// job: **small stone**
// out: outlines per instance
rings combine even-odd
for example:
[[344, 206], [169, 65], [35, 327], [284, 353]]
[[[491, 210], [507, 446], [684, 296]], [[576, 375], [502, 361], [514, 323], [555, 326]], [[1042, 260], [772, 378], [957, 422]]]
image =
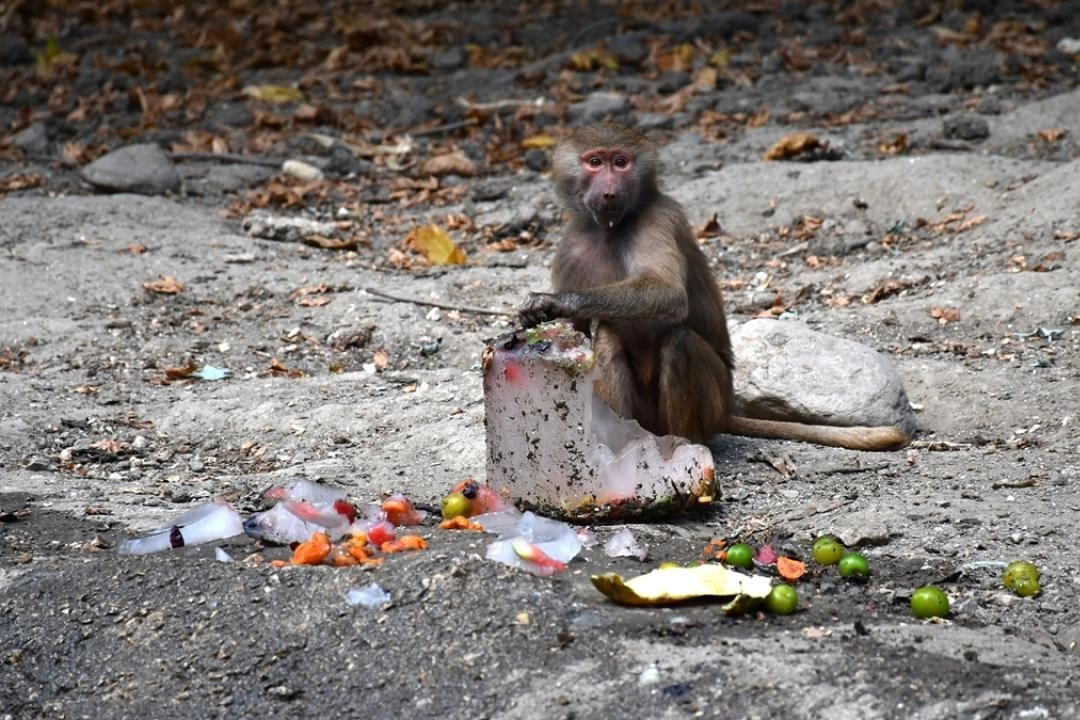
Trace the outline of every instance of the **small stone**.
[[428, 64], [434, 70], [445, 71], [458, 69], [465, 65], [468, 56], [462, 47], [453, 47], [443, 51], [434, 53], [431, 57]]
[[29, 47], [25, 41], [15, 32], [5, 32], [0, 34], [0, 66], [9, 66], [27, 64], [31, 62], [32, 58]]
[[251, 125], [254, 121], [254, 114], [246, 105], [239, 103], [229, 103], [225, 102], [214, 106], [207, 111], [206, 121], [210, 126], [243, 127]]
[[626, 112], [630, 107], [629, 101], [626, 96], [618, 93], [602, 92], [595, 92], [588, 95], [583, 101], [568, 106], [568, 115], [572, 123], [579, 124], [602, 120], [611, 117], [617, 117]]
[[48, 150], [48, 137], [46, 125], [41, 122], [37, 122], [28, 126], [16, 134], [12, 139], [12, 145], [26, 154], [31, 155], [45, 155]]
[[549, 167], [549, 159], [548, 155], [545, 151], [538, 148], [531, 148], [526, 151], [524, 158], [525, 165], [530, 169], [537, 172], [543, 172]]
[[946, 118], [943, 124], [943, 134], [947, 139], [978, 140], [984, 139], [990, 135], [989, 123], [986, 119], [977, 115], [962, 114]]
[[180, 190], [181, 180], [177, 169], [162, 149], [154, 144], [137, 144], [124, 147], [99, 158], [82, 169], [81, 176], [84, 180], [99, 189], [109, 192], [127, 192], [148, 195], [155, 195]]

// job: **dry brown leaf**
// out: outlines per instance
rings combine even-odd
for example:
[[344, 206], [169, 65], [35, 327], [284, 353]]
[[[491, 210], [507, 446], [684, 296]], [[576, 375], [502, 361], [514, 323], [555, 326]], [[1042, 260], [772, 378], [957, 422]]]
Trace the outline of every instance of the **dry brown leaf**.
[[945, 325], [951, 322], [957, 322], [960, 318], [960, 312], [958, 308], [936, 307], [932, 307], [930, 311], [930, 316], [938, 320], [939, 324]]
[[547, 134], [536, 134], [523, 139], [521, 145], [523, 149], [545, 149], [554, 146], [558, 141], [552, 136]]
[[349, 238], [332, 238], [316, 234], [303, 237], [304, 244], [322, 249], [331, 250], [355, 250], [359, 249], [359, 244], [358, 240]]
[[121, 443], [114, 439], [110, 438], [105, 438], [90, 444], [90, 447], [103, 450], [110, 453], [115, 454], [119, 452], [122, 448]]
[[141, 285], [146, 291], [162, 294], [180, 294], [184, 289], [181, 283], [171, 276], [160, 276], [157, 280], [145, 282]]
[[304, 101], [304, 94], [298, 89], [293, 87], [269, 84], [249, 86], [244, 89], [244, 94], [253, 99], [272, 104], [298, 103]]
[[1051, 129], [1044, 129], [1037, 131], [1036, 135], [1042, 141], [1050, 143], [1059, 141], [1066, 135], [1067, 131], [1061, 128], [1055, 128]]
[[420, 169], [421, 174], [440, 176], [452, 174], [469, 177], [476, 173], [476, 164], [462, 152], [458, 150], [450, 153], [430, 158], [423, 163]]
[[466, 263], [467, 257], [463, 249], [456, 245], [446, 232], [434, 224], [413, 229], [405, 239], [405, 246], [410, 249], [421, 254], [430, 263], [436, 265], [458, 265]]
[[189, 360], [185, 366], [170, 366], [165, 369], [165, 376], [166, 380], [174, 380], [189, 378], [194, 372], [198, 370], [198, 366], [193, 360]]
[[304, 373], [299, 370], [289, 370], [278, 358], [273, 357], [268, 372], [274, 376], [282, 376], [292, 378], [296, 378], [303, 377]]
[[0, 193], [19, 190], [34, 188], [44, 185], [44, 180], [43, 176], [35, 174], [16, 174], [0, 180]]
[[128, 245], [120, 249], [120, 252], [126, 252], [134, 256], [142, 254], [149, 251], [149, 247], [140, 243]]
[[372, 361], [376, 368], [380, 370], [386, 367], [389, 363], [390, 359], [388, 354], [385, 350], [379, 349], [374, 352]]
[[714, 213], [711, 219], [706, 222], [705, 225], [700, 228], [696, 229], [695, 234], [698, 239], [710, 238], [718, 236], [722, 234], [722, 229], [718, 218], [718, 214]]
[[908, 138], [906, 133], [900, 132], [894, 134], [891, 138], [881, 142], [878, 146], [878, 151], [880, 155], [893, 156], [898, 155], [906, 151], [908, 147]]
[[305, 307], [318, 307], [328, 305], [332, 300], [332, 298], [325, 296], [318, 296], [316, 297], [309, 297], [301, 298], [297, 303], [298, 306]]
[[811, 133], [803, 131], [784, 136], [764, 154], [765, 161], [774, 161], [792, 158], [807, 152], [827, 147], [827, 143], [824, 143]]

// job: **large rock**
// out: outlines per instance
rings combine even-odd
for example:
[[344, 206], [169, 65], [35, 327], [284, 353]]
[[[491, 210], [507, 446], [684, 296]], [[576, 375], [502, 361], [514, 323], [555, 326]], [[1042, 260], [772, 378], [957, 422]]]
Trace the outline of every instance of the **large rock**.
[[796, 321], [754, 319], [736, 328], [732, 335], [736, 363], [735, 390], [740, 413], [750, 417], [794, 420], [814, 424], [841, 425], [896, 425], [910, 435], [916, 430], [916, 420], [899, 376], [889, 360], [873, 349], [854, 341], [817, 332]]

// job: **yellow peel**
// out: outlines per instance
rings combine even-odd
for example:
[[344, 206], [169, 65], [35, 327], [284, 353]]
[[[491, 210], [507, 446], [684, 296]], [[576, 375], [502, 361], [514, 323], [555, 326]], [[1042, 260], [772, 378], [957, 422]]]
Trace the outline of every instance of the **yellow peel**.
[[749, 598], [761, 599], [768, 596], [772, 583], [768, 577], [747, 575], [718, 564], [711, 564], [692, 567], [666, 567], [626, 580], [614, 572], [592, 576], [591, 580], [596, 588], [607, 597], [622, 604], [641, 606], [661, 605], [707, 597], [722, 597], [745, 596]]

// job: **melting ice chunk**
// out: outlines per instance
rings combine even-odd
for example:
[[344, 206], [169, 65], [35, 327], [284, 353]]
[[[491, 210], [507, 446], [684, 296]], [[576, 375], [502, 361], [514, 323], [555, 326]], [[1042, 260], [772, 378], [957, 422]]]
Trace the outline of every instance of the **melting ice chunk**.
[[176, 548], [207, 543], [225, 539], [242, 534], [244, 530], [239, 514], [225, 501], [214, 501], [199, 506], [175, 518], [172, 524], [165, 526], [140, 537], [126, 540], [119, 545], [118, 550], [119, 554], [146, 554]]
[[503, 335], [492, 342], [483, 355], [488, 462], [487, 481], [498, 493], [547, 515], [580, 520], [598, 520], [664, 514], [711, 500], [716, 488], [711, 450], [675, 436], [658, 437], [641, 428], [636, 421], [620, 418], [592, 393], [597, 373], [590, 343], [583, 334], [562, 323], [551, 323]]

